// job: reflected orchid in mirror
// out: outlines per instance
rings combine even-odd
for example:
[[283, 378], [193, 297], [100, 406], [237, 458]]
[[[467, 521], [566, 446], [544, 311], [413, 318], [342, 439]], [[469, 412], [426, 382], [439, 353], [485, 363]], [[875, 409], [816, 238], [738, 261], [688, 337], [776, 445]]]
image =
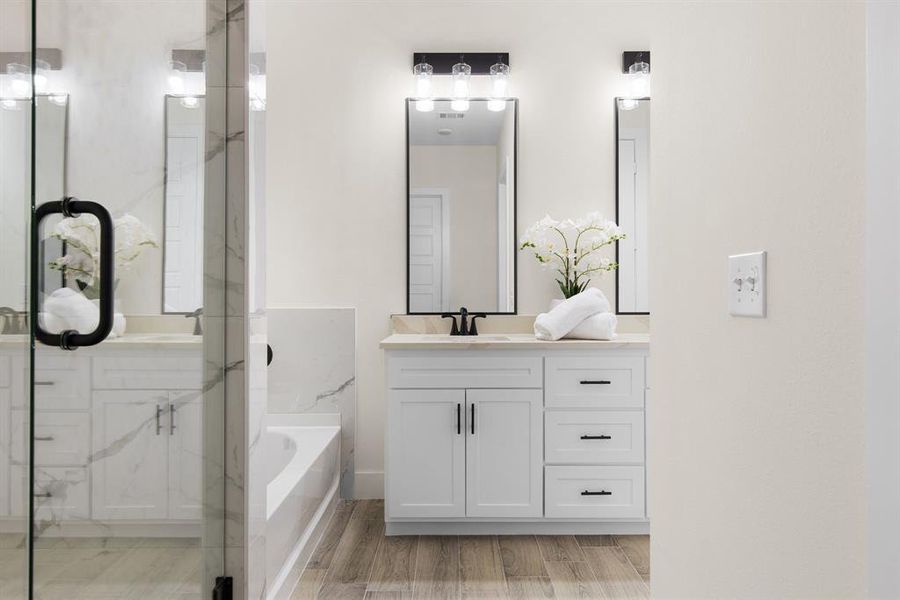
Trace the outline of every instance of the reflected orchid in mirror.
[[557, 221], [548, 215], [528, 228], [520, 240], [520, 250], [531, 249], [539, 263], [546, 268], [553, 268], [560, 276], [557, 282], [566, 299], [584, 290], [590, 282], [591, 276], [616, 269], [619, 265], [607, 257], [600, 255], [599, 250], [625, 238], [625, 234], [615, 222], [606, 219], [598, 212], [592, 212], [578, 219], [568, 219]]
[[[50, 233], [50, 237], [63, 241], [66, 245], [66, 255], [49, 262], [50, 268], [66, 272], [75, 279], [80, 289], [89, 297], [98, 297], [95, 286], [99, 280], [99, 254], [100, 232], [99, 223], [94, 217], [87, 215], [66, 218], [59, 222]], [[115, 265], [117, 277], [130, 268], [146, 248], [159, 248], [156, 239], [152, 231], [133, 215], [126, 214], [114, 219]]]

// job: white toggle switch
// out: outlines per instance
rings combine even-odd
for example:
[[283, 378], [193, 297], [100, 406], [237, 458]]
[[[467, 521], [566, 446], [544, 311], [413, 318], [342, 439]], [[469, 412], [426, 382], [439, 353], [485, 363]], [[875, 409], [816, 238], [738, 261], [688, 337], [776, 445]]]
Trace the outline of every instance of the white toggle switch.
[[728, 274], [729, 286], [728, 293], [729, 311], [732, 316], [766, 317], [766, 251], [758, 252], [729, 256], [728, 267]]

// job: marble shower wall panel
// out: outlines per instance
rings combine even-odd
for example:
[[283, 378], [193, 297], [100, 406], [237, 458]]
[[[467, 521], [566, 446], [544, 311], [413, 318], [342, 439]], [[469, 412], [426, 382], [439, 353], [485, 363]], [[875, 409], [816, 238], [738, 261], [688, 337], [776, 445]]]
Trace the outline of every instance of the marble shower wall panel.
[[269, 325], [269, 343], [273, 350], [273, 360], [268, 372], [268, 413], [337, 413], [341, 415], [341, 495], [345, 498], [353, 498], [356, 415], [356, 310], [352, 308], [271, 308], [267, 310]]

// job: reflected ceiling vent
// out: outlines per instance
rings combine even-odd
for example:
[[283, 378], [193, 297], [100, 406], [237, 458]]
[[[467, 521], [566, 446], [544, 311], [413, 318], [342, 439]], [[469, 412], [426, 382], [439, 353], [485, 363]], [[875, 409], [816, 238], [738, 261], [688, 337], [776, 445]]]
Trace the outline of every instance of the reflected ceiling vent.
[[439, 113], [439, 118], [444, 119], [461, 119], [465, 117], [465, 114], [461, 113]]

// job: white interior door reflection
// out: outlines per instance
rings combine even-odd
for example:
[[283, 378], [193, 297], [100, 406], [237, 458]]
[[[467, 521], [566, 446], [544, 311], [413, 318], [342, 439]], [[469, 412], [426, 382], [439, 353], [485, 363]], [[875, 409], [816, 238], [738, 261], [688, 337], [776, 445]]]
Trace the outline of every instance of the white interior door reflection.
[[202, 287], [203, 261], [203, 230], [204, 171], [205, 99], [199, 98], [196, 105], [185, 106], [178, 97], [168, 96], [166, 100], [166, 128], [165, 235], [163, 311], [167, 313], [188, 313], [203, 306]]
[[449, 279], [450, 274], [449, 255], [449, 191], [441, 189], [416, 189], [410, 191], [409, 206], [409, 299], [411, 312], [436, 312], [449, 311]]

